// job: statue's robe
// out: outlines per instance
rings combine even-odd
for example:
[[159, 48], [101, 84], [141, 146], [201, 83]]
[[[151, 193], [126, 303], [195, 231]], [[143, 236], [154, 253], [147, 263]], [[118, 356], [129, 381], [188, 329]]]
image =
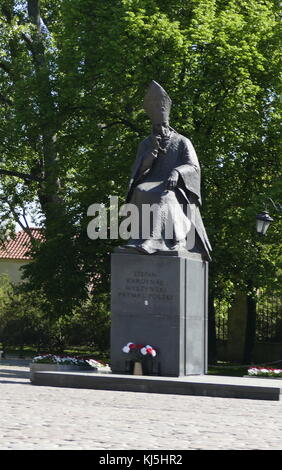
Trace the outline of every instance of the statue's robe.
[[[185, 247], [189, 251], [201, 252], [206, 259], [210, 259], [211, 246], [203, 223], [199, 208], [201, 204], [201, 193], [200, 189], [201, 179], [201, 171], [195, 150], [190, 140], [172, 130], [165, 152], [159, 150], [157, 158], [153, 158], [158, 153], [153, 150], [153, 135], [140, 142], [135, 163], [133, 167], [127, 198], [127, 202], [136, 205], [141, 212], [143, 204], [156, 204], [160, 207], [168, 207], [169, 215], [173, 219], [174, 229], [173, 239], [166, 239], [162, 229], [163, 219], [160, 215], [155, 221], [150, 229], [150, 237], [130, 240], [126, 246], [133, 247], [150, 254], [160, 251], [168, 251], [173, 249], [177, 246]], [[179, 173], [177, 187], [172, 191], [167, 191], [167, 181], [173, 169]], [[191, 220], [195, 229], [194, 246], [191, 248], [191, 235], [193, 235], [193, 229], [183, 235], [183, 227], [191, 228]], [[147, 168], [143, 166], [146, 161], [151, 161]], [[190, 218], [189, 225], [184, 223]], [[191, 213], [191, 205], [194, 205]], [[158, 225], [157, 230], [154, 223]], [[190, 242], [188, 240], [190, 233]], [[172, 206], [173, 210], [169, 211]], [[140, 216], [140, 224], [142, 220]]]

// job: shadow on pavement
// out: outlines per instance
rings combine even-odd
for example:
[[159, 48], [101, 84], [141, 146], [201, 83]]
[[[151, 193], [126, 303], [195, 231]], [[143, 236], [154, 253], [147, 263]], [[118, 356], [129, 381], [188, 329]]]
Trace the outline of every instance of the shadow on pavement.
[[30, 376], [30, 371], [25, 371], [9, 369], [10, 370], [4, 370], [0, 368], [0, 377], [6, 377], [25, 378], [29, 378]]

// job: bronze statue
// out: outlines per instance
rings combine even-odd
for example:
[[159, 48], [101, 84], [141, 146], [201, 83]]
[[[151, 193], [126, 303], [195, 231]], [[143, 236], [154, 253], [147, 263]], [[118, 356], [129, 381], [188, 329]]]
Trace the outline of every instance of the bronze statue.
[[[201, 196], [200, 188], [201, 176], [200, 168], [197, 156], [193, 146], [189, 139], [177, 133], [169, 124], [169, 117], [171, 105], [171, 100], [165, 90], [157, 82], [152, 81], [144, 100], [144, 108], [152, 122], [152, 134], [140, 143], [135, 163], [133, 167], [127, 198], [127, 202], [135, 205], [141, 211], [144, 205], [160, 208], [155, 218], [150, 224], [148, 236], [129, 240], [123, 248], [128, 249], [130, 248], [146, 254], [153, 254], [159, 252], [177, 252], [185, 250], [201, 253], [205, 259], [210, 260], [211, 246], [200, 214]], [[171, 237], [166, 237], [165, 222], [169, 219], [173, 228], [173, 233]], [[143, 220], [140, 215], [141, 226]]]

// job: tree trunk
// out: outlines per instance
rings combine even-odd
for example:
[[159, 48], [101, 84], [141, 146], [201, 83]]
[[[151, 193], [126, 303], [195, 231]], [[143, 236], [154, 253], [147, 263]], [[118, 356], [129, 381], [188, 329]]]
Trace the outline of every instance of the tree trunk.
[[40, 117], [39, 122], [42, 140], [42, 144], [43, 166], [42, 170], [43, 174], [43, 181], [40, 186], [39, 193], [39, 200], [45, 216], [46, 237], [54, 235], [58, 229], [57, 224], [60, 219], [64, 217], [65, 210], [59, 194], [60, 190], [59, 173], [58, 156], [56, 147], [57, 115], [54, 103], [50, 78], [50, 72], [46, 58], [46, 43], [48, 43], [48, 30], [41, 17], [40, 12], [40, 4], [39, 0], [28, 0], [28, 13], [37, 30], [30, 43], [30, 48], [33, 58], [36, 77], [39, 109], [39, 113]]
[[247, 315], [246, 332], [245, 337], [244, 356], [243, 358], [244, 364], [248, 364], [248, 365], [252, 363], [254, 358], [253, 358], [256, 335], [256, 300], [253, 293], [253, 285], [252, 281], [248, 281], [249, 291], [247, 297]]
[[214, 300], [214, 295], [210, 293], [209, 297], [208, 306], [208, 363], [211, 364], [215, 363], [217, 359], [217, 352], [216, 331], [215, 313]]

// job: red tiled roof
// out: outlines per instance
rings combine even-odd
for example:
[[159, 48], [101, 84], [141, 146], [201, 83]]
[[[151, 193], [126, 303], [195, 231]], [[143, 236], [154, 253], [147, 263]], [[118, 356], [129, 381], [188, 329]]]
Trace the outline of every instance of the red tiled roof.
[[[23, 229], [16, 234], [16, 239], [11, 239], [7, 241], [2, 245], [0, 245], [0, 259], [11, 259], [26, 260], [31, 259], [31, 256], [25, 254], [30, 249], [30, 237]], [[30, 228], [32, 234], [35, 239], [42, 239], [42, 233], [40, 228]]]

